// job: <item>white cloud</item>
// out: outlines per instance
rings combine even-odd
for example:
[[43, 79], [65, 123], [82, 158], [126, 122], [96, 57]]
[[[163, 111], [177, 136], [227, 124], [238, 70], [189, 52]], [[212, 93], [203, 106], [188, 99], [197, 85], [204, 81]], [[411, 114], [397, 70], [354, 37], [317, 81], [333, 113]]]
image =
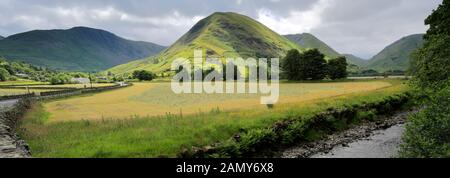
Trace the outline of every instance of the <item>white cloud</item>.
[[281, 34], [291, 34], [296, 33], [309, 32], [320, 25], [322, 21], [322, 17], [321, 16], [324, 11], [335, 1], [333, 0], [319, 0], [317, 3], [313, 4], [312, 8], [308, 10], [304, 11], [291, 11], [287, 17], [282, 17], [272, 13], [269, 9], [263, 8], [258, 11], [258, 16], [257, 20], [264, 24], [270, 28]]

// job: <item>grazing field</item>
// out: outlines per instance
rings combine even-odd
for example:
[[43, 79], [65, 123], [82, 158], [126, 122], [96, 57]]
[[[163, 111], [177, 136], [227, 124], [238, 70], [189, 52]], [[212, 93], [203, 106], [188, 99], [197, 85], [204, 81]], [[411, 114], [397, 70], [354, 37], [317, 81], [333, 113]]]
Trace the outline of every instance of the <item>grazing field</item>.
[[[12, 86], [15, 88], [0, 88], [0, 96], [4, 96], [17, 95], [25, 94], [33, 92], [37, 94], [44, 92], [60, 90], [62, 90], [65, 88], [80, 88], [91, 87], [90, 83], [89, 85], [81, 84], [75, 84], [53, 85], [49, 85], [44, 83], [25, 81], [16, 81], [14, 82], [2, 82], [0, 83], [0, 87], [3, 86]], [[95, 83], [97, 84], [92, 84], [92, 87], [96, 87], [111, 86], [116, 84], [111, 83], [99, 84]], [[19, 86], [14, 86], [14, 85], [18, 85]]]
[[[259, 104], [261, 95], [255, 94], [174, 94], [170, 87], [170, 83], [136, 83], [134, 86], [124, 89], [97, 94], [85, 97], [80, 97], [45, 103], [44, 108], [51, 113], [49, 121], [53, 122], [85, 119], [86, 120], [128, 118], [136, 116], [154, 116], [170, 114], [183, 115], [209, 111], [217, 109], [224, 111], [249, 109], [254, 108], [264, 108], [267, 106]], [[357, 92], [370, 91], [381, 88], [391, 86], [391, 83], [380, 81], [373, 81], [369, 82], [344, 82], [340, 83], [280, 84], [280, 97], [279, 104], [293, 103], [323, 98], [327, 98]]]
[[[133, 87], [84, 97], [74, 98], [35, 105], [31, 111], [26, 114], [19, 130], [20, 135], [29, 143], [34, 157], [156, 157], [161, 156], [174, 157], [183, 148], [206, 145], [227, 140], [242, 129], [248, 129], [265, 128], [285, 118], [310, 115], [325, 110], [330, 107], [337, 107], [365, 102], [379, 101], [388, 96], [406, 91], [407, 87], [397, 80], [390, 80], [386, 81], [302, 84], [282, 84], [282, 102], [271, 109], [258, 105], [258, 96], [230, 96], [226, 97], [218, 96], [214, 98], [189, 96], [172, 96], [164, 87], [168, 84], [148, 83], [137, 84]], [[197, 106], [220, 99], [222, 102], [207, 105], [211, 108], [219, 107], [219, 109], [203, 109], [195, 114], [179, 114], [159, 116], [145, 116], [145, 114], [151, 115], [151, 112], [163, 113], [173, 107], [172, 111], [177, 111], [177, 102], [171, 99]], [[100, 115], [94, 113], [101, 112], [103, 116], [108, 114], [117, 119], [99, 119]], [[80, 120], [83, 115], [93, 117], [91, 119]], [[135, 112], [142, 116], [128, 117]], [[127, 117], [118, 120], [122, 115]], [[188, 112], [187, 108], [182, 112]]]
[[[62, 85], [34, 85], [29, 87], [42, 87], [59, 88], [90, 88], [91, 86], [91, 84], [66, 84]], [[116, 85], [113, 83], [94, 83], [93, 82], [92, 87], [98, 87], [111, 86]]]
[[36, 93], [38, 93], [50, 91], [54, 91], [56, 90], [40, 89], [34, 89], [30, 87], [28, 90], [23, 88], [13, 89], [12, 88], [4, 89], [0, 88], [0, 96], [4, 96], [17, 95], [25, 94], [33, 92]]
[[16, 81], [10, 81], [0, 82], [0, 86], [9, 85], [37, 85], [42, 84], [44, 85], [48, 83], [34, 81], [28, 80], [18, 80]]

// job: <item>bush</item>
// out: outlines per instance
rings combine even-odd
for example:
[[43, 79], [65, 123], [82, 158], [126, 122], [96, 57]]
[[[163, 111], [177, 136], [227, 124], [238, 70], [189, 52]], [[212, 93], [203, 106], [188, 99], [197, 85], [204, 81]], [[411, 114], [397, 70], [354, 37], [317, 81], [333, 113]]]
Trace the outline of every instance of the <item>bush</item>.
[[50, 81], [51, 85], [55, 85], [68, 84], [71, 82], [71, 77], [65, 74], [60, 73], [60, 74], [55, 75], [50, 78]]
[[136, 70], [138, 71], [134, 71], [133, 74], [132, 73], [134, 79], [137, 79], [141, 81], [150, 81], [154, 79], [154, 74], [148, 71], [144, 70]]
[[325, 56], [316, 49], [309, 50], [302, 53], [300, 53], [295, 49], [288, 51], [286, 56], [282, 61], [283, 76], [290, 80], [320, 80], [324, 79], [327, 73], [327, 64], [325, 58]]
[[6, 81], [10, 78], [10, 74], [6, 69], [2, 68], [0, 68], [0, 81]]
[[273, 130], [269, 129], [254, 129], [245, 134], [243, 134], [241, 140], [239, 141], [239, 145], [241, 153], [246, 154], [250, 154], [263, 150], [267, 145], [271, 145], [275, 142], [277, 138], [275, 133]]
[[346, 78], [347, 76], [347, 65], [348, 65], [345, 57], [337, 57], [339, 58], [332, 59], [328, 61], [328, 69], [327, 73], [329, 78], [333, 80]]
[[437, 92], [428, 94], [429, 98], [424, 102], [425, 106], [424, 110], [410, 118], [407, 124], [405, 133], [403, 137], [404, 143], [401, 147], [400, 155], [403, 157], [417, 157], [422, 158], [445, 157], [450, 158], [450, 79], [449, 79], [445, 87], [441, 90]]

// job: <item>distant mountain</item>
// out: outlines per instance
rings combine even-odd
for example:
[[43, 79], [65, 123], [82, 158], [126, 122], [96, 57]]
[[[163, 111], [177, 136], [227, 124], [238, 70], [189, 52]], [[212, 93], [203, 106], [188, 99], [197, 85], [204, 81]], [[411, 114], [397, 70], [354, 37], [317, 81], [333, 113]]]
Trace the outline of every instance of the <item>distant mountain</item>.
[[410, 56], [413, 51], [419, 48], [423, 45], [424, 40], [423, 39], [423, 34], [417, 34], [413, 35], [407, 36], [399, 40], [388, 46], [370, 60], [369, 64], [367, 66], [368, 68], [376, 70], [382, 72], [394, 70], [398, 70], [405, 71], [409, 68], [410, 62]]
[[4, 37], [2, 36], [0, 36], [0, 40], [4, 39]]
[[125, 64], [117, 66], [109, 70], [114, 73], [130, 73], [135, 70], [148, 70], [157, 73], [169, 71], [173, 60], [181, 57], [189, 59], [193, 59], [193, 53], [195, 49], [202, 49], [205, 55], [212, 57], [262, 57], [266, 58], [275, 57], [282, 58], [288, 50], [293, 49], [303, 50], [304, 48], [292, 42], [286, 38], [276, 33], [262, 24], [246, 16], [235, 13], [227, 13], [217, 12], [200, 21], [195, 25], [184, 35], [170, 47], [157, 56], [135, 61]]
[[367, 65], [368, 61], [350, 54], [341, 54], [339, 53], [324, 42], [319, 39], [313, 35], [308, 33], [302, 33], [304, 34], [299, 34], [285, 35], [285, 37], [298, 44], [306, 48], [315, 48], [330, 58], [333, 58], [341, 56], [345, 56], [347, 58], [347, 62], [351, 65], [348, 68], [350, 72], [356, 72], [362, 69]]
[[341, 55], [345, 56], [349, 63], [351, 63], [357, 65], [361, 67], [366, 67], [369, 62], [369, 60], [363, 59], [359, 57], [355, 56], [351, 54], [343, 54]]
[[116, 65], [125, 63], [137, 59], [153, 55], [162, 51], [165, 47], [155, 44], [146, 42], [126, 40], [112, 33], [102, 30], [84, 27], [76, 27], [66, 30], [35, 30], [10, 36], [0, 41], [0, 55], [10, 60], [27, 62], [36, 65], [50, 68], [58, 70], [81, 71], [97, 71], [106, 69]]
[[[349, 69], [350, 71], [355, 72], [362, 70], [372, 69], [381, 72], [389, 71], [394, 70], [405, 71], [408, 69], [410, 62], [410, 54], [416, 49], [422, 46], [423, 42], [423, 34], [418, 34], [405, 37], [399, 40], [388, 46], [375, 56], [369, 60], [366, 60], [356, 56], [349, 54], [341, 54], [346, 57], [349, 64], [352, 64]], [[285, 37], [298, 44], [306, 48], [316, 48], [324, 54], [330, 57], [335, 57], [341, 55], [325, 43], [311, 34], [307, 33], [303, 33], [304, 34], [285, 35]]]
[[303, 34], [298, 34], [284, 35], [285, 37], [298, 44], [306, 48], [315, 48], [319, 50], [322, 53], [329, 57], [333, 57], [332, 58], [340, 56], [341, 55], [325, 43], [313, 35], [308, 33], [301, 33]]

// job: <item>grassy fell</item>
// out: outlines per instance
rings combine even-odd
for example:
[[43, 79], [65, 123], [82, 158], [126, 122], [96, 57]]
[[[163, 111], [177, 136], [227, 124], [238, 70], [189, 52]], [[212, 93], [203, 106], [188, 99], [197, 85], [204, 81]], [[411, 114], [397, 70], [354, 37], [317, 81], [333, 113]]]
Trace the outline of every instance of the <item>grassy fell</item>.
[[160, 73], [169, 70], [173, 60], [182, 57], [188, 59], [193, 59], [193, 54], [195, 49], [203, 49], [204, 56], [241, 57], [245, 58], [250, 57], [276, 57], [281, 58], [289, 49], [303, 49], [303, 48], [271, 30], [262, 24], [246, 16], [234, 13], [215, 13], [210, 16], [200, 21], [182, 37], [170, 47], [159, 54], [159, 55], [117, 66], [108, 70], [114, 73], [130, 73], [135, 70], [148, 70], [156, 73]]

